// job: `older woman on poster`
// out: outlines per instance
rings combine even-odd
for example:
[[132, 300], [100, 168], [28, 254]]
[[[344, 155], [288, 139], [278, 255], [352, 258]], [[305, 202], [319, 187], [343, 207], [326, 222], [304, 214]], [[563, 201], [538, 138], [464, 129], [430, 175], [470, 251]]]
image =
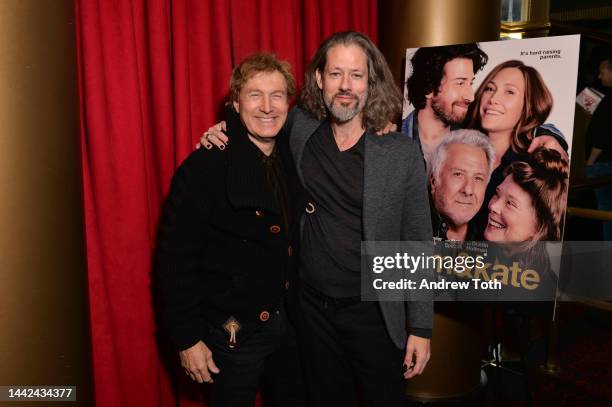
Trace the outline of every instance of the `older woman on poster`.
[[[489, 248], [489, 254], [496, 264], [521, 270], [521, 278], [516, 277], [512, 284], [506, 279], [503, 297], [507, 299], [529, 301], [553, 301], [556, 296], [558, 276], [555, 272], [545, 242], [562, 240], [562, 220], [565, 212], [568, 187], [569, 169], [567, 161], [556, 151], [538, 147], [526, 161], [517, 161], [509, 165], [504, 172], [505, 177], [488, 204], [488, 222], [484, 232], [485, 240], [497, 243]], [[542, 313], [545, 317], [551, 311], [550, 304], [540, 307], [530, 306], [521, 306], [522, 311], [531, 314]]]
[[488, 203], [488, 221], [484, 234], [485, 240], [497, 242], [533, 242], [542, 240], [549, 241], [559, 241], [561, 237], [561, 223], [566, 207], [569, 172], [568, 164], [557, 151], [539, 147], [526, 161], [517, 161], [509, 165], [504, 172], [505, 177], [502, 183], [496, 187], [496, 191]]

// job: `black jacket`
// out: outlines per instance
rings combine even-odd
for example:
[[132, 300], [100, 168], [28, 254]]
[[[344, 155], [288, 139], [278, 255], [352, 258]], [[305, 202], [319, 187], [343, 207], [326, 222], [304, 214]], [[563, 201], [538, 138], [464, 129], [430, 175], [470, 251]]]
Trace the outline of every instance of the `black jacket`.
[[231, 142], [224, 151], [216, 149], [194, 151], [181, 165], [174, 176], [160, 226], [155, 269], [157, 305], [162, 326], [178, 349], [189, 348], [200, 340], [206, 341], [210, 327], [222, 329], [231, 317], [241, 325], [237, 335], [238, 344], [266, 323], [268, 316], [277, 309], [287, 290], [291, 291], [297, 270], [299, 221], [305, 206], [305, 197], [297, 177], [285, 134], [281, 132], [277, 137], [277, 146], [286, 176], [292, 222], [288, 232], [284, 230], [283, 218], [267, 182], [257, 147], [249, 140], [245, 129], [236, 113], [228, 110], [228, 131]]

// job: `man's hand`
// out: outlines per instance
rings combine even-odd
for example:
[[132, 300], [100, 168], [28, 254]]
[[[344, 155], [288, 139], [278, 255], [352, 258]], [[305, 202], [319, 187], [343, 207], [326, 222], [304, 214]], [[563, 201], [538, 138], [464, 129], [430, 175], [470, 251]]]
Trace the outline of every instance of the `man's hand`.
[[430, 339], [410, 335], [407, 341], [406, 352], [404, 363], [405, 370], [404, 375], [404, 379], [409, 379], [421, 374], [424, 370], [426, 365], [430, 358]]
[[229, 140], [225, 134], [226, 128], [226, 121], [221, 121], [211, 127], [202, 135], [198, 144], [196, 144], [195, 148], [198, 149], [202, 146], [210, 150], [213, 146], [213, 144], [219, 148], [219, 149], [224, 150]]
[[534, 137], [528, 149], [528, 153], [532, 153], [535, 149], [539, 147], [543, 147], [554, 150], [558, 151], [565, 160], [569, 162], [569, 157], [567, 153], [555, 138], [555, 137], [547, 135], [542, 136]]
[[179, 352], [182, 367], [184, 368], [187, 374], [193, 380], [199, 383], [212, 383], [213, 381], [211, 374], [212, 373], [218, 374], [220, 371], [213, 360], [211, 350], [201, 341], [187, 349]]
[[388, 122], [385, 127], [375, 133], [380, 136], [388, 134], [389, 132], [393, 132], [397, 131], [397, 125], [393, 123], [389, 122]]

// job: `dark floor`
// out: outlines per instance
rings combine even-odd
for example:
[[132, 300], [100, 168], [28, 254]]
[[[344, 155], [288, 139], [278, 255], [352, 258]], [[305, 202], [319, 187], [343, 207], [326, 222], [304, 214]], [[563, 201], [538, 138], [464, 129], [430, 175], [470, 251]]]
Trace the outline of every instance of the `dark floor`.
[[[487, 406], [612, 406], [612, 312], [599, 310], [572, 303], [563, 303], [558, 312], [558, 339], [556, 349], [559, 371], [555, 374], [545, 373], [543, 367], [545, 365], [549, 340], [548, 333], [532, 340], [527, 344], [526, 359], [522, 364], [516, 357], [514, 361], [502, 361], [502, 369], [490, 365], [483, 368], [484, 387], [470, 397], [452, 402], [438, 403], [408, 402], [407, 406], [438, 406], [442, 407]], [[549, 355], [555, 354], [554, 349]]]

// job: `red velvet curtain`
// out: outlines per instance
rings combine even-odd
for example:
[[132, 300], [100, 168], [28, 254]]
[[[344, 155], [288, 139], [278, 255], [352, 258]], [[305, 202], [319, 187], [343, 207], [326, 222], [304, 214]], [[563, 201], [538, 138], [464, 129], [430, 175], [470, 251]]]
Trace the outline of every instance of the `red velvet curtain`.
[[156, 231], [161, 206], [175, 168], [191, 151], [203, 131], [221, 118], [219, 114], [226, 95], [232, 67], [244, 57], [259, 50], [272, 51], [293, 64], [295, 77], [301, 82], [305, 65], [323, 39], [333, 32], [347, 30], [361, 31], [377, 41], [376, 0], [287, 0], [283, 1], [263, 0], [76, 0], [81, 107], [83, 170], [90, 305], [96, 402], [98, 406], [136, 406], [201, 405], [198, 388], [186, 380], [175, 359], [166, 364], [158, 343], [152, 301], [151, 270]]

